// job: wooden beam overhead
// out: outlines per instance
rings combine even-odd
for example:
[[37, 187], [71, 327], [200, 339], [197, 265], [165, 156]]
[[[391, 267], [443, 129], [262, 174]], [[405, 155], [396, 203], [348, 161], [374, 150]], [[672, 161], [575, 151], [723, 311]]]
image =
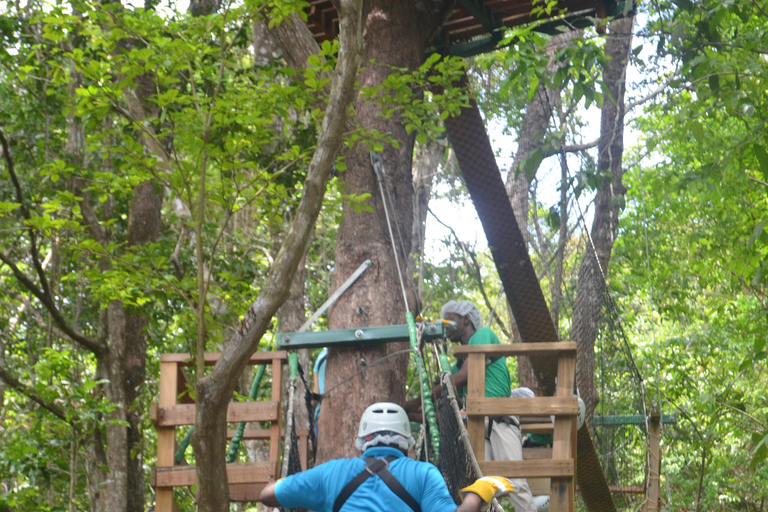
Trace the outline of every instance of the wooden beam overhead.
[[[503, 27], [511, 28], [533, 22], [544, 22], [553, 20], [564, 14], [569, 16], [578, 13], [583, 16], [594, 16], [605, 17], [609, 10], [608, 3], [615, 4], [609, 0], [559, 0], [551, 15], [543, 16], [532, 12], [534, 8], [532, 0], [467, 0], [476, 14], [481, 13], [480, 19], [472, 14], [460, 1], [444, 25], [444, 32], [452, 42], [465, 42], [479, 36], [488, 35], [490, 26], [500, 22]], [[310, 0], [309, 6], [306, 10], [308, 25], [318, 43], [336, 38], [338, 34], [338, 15], [331, 0]]]

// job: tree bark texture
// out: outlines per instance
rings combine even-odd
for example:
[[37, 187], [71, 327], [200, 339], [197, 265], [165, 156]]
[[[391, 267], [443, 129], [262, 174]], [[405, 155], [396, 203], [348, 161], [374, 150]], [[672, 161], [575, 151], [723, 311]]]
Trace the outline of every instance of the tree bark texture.
[[286, 285], [292, 281], [300, 260], [304, 254], [321, 207], [325, 189], [341, 143], [348, 107], [353, 100], [355, 80], [359, 62], [362, 28], [357, 25], [361, 1], [343, 0], [339, 3], [340, 21], [340, 48], [336, 71], [322, 128], [315, 152], [309, 166], [302, 197], [293, 220], [259, 296], [249, 308], [234, 337], [209, 375], [199, 380], [196, 385], [197, 410], [194, 435], [192, 439], [196, 460], [198, 483], [197, 505], [200, 512], [227, 512], [229, 508], [229, 490], [226, 475], [226, 412], [237, 380], [270, 324], [273, 316], [291, 293]]
[[601, 131], [598, 148], [598, 170], [601, 176], [601, 184], [596, 196], [594, 216], [591, 232], [591, 237], [580, 265], [571, 336], [578, 344], [576, 376], [578, 388], [585, 403], [587, 421], [591, 420], [599, 398], [594, 382], [594, 345], [604, 302], [606, 272], [617, 233], [621, 199], [626, 190], [622, 183], [623, 171], [622, 163], [623, 145], [624, 105], [626, 70], [631, 49], [634, 17], [611, 22], [606, 42], [606, 53], [610, 59], [602, 75], [606, 87], [601, 116]]
[[[366, 130], [377, 130], [399, 141], [399, 148], [387, 145], [382, 153], [386, 174], [384, 188], [388, 189], [394, 203], [388, 209], [395, 240], [390, 240], [384, 208], [367, 147], [359, 146], [345, 154], [348, 169], [342, 176], [346, 183], [345, 194], [372, 194], [368, 202], [376, 211], [357, 213], [346, 203], [338, 232], [333, 287], [337, 288], [365, 259], [371, 259], [372, 265], [329, 311], [329, 329], [401, 324], [405, 322], [405, 306], [392, 248], [397, 251], [410, 308], [415, 306], [413, 284], [406, 267], [411, 243], [410, 233], [413, 221], [413, 189], [411, 171], [414, 136], [408, 135], [399, 119], [383, 120], [378, 103], [358, 98], [355, 102], [356, 121]], [[326, 394], [319, 422], [318, 462], [357, 455], [354, 442], [360, 417], [365, 407], [377, 401], [404, 402], [408, 354], [404, 353], [361, 373], [338, 388], [333, 388], [348, 377], [394, 352], [408, 348], [404, 342], [383, 345], [341, 348], [329, 347], [326, 374]], [[446, 13], [440, 2], [432, 2], [427, 13], [424, 4], [406, 0], [373, 0], [365, 22], [365, 67], [360, 77], [361, 87], [379, 86], [391, 72], [391, 66], [413, 70], [423, 62], [428, 38], [441, 23]]]
[[423, 304], [424, 296], [423, 282], [424, 272], [424, 265], [423, 260], [426, 232], [426, 221], [433, 183], [439, 167], [445, 156], [446, 144], [446, 139], [430, 140], [424, 144], [417, 146], [413, 163], [412, 178], [414, 191], [413, 200], [413, 207], [414, 211], [411, 234], [411, 247], [408, 271], [411, 276], [416, 276], [417, 288], [416, 292], [419, 305]]
[[[125, 324], [123, 334], [124, 352], [124, 394], [126, 413], [128, 423], [127, 446], [127, 512], [144, 512], [144, 478], [141, 423], [141, 415], [146, 405], [137, 401], [146, 376], [146, 366], [147, 344], [145, 330], [149, 323], [146, 312], [133, 308], [125, 308], [124, 313]], [[127, 242], [129, 246], [139, 246], [157, 240], [160, 234], [163, 196], [162, 188], [148, 181], [136, 186], [129, 210]]]

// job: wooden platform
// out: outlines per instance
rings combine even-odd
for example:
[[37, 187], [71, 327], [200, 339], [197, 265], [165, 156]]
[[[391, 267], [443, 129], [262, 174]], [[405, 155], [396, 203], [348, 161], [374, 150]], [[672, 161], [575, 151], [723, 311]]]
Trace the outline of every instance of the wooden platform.
[[[574, 395], [574, 385], [576, 358], [576, 343], [572, 342], [490, 345], [464, 345], [454, 348], [454, 354], [467, 356], [468, 372], [467, 396], [465, 400], [468, 419], [467, 428], [471, 444], [483, 475], [495, 475], [513, 478], [527, 478], [533, 494], [550, 494], [549, 510], [553, 512], [574, 512], [576, 461], [576, 419], [578, 412], [577, 399]], [[557, 391], [555, 397], [515, 398], [485, 398], [485, 369], [487, 356], [546, 355], [558, 361]], [[522, 461], [485, 461], [485, 416], [515, 415], [522, 418], [533, 417], [537, 423], [527, 424], [529, 430], [533, 424], [537, 432], [553, 432], [553, 443], [551, 448], [524, 449]], [[544, 421], [548, 415], [555, 415], [554, 424]]]
[[[175, 464], [174, 458], [176, 450], [176, 427], [195, 424], [195, 405], [189, 393], [190, 387], [183, 368], [193, 364], [190, 354], [163, 354], [160, 361], [160, 390], [159, 403], [151, 405], [150, 418], [158, 432], [157, 451], [157, 467], [152, 470], [151, 483], [156, 490], [155, 511], [160, 512], [173, 512], [177, 509], [173, 496], [173, 487], [192, 486], [197, 480], [195, 465]], [[280, 424], [282, 368], [287, 359], [286, 351], [270, 352], [257, 352], [248, 360], [251, 365], [271, 365], [272, 377], [270, 400], [257, 402], [231, 402], [227, 411], [227, 421], [234, 424], [241, 422], [253, 422], [270, 423], [270, 428], [247, 428], [242, 439], [259, 439], [269, 442], [269, 461], [227, 464], [227, 475], [230, 486], [230, 501], [245, 502], [257, 501], [264, 486], [277, 478], [281, 441], [283, 434]], [[303, 470], [307, 465], [307, 430], [297, 430], [300, 458]], [[214, 365], [221, 354], [205, 353], [205, 365]], [[235, 430], [231, 429], [226, 432], [229, 439], [235, 436]]]
[[[557, 6], [547, 15], [533, 10], [534, 6], [532, 0], [460, 0], [444, 25], [442, 39], [450, 44], [465, 43], [478, 38], [494, 34], [503, 35], [504, 30], [533, 22], [539, 22], [546, 26], [567, 23], [571, 26], [578, 25], [574, 20], [579, 19], [599, 18], [624, 13], [624, 2], [615, 0], [557, 0]], [[338, 16], [331, 0], [309, 0], [310, 6], [306, 9], [307, 17], [307, 24], [318, 43], [336, 38], [338, 34]]]

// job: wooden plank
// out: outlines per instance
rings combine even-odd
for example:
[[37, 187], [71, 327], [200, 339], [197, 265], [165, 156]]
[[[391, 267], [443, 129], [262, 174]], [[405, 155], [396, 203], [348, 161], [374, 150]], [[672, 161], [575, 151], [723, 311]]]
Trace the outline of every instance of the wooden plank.
[[536, 434], [552, 434], [554, 429], [554, 424], [550, 422], [548, 423], [541, 423], [525, 424], [521, 424], [522, 433], [525, 434], [531, 433]]
[[[261, 461], [261, 462], [239, 463], [227, 464], [227, 479], [230, 484], [242, 484], [265, 483], [277, 479], [277, 463], [269, 461]], [[157, 467], [152, 474], [152, 485], [159, 489], [193, 485], [197, 483], [197, 478], [195, 466], [177, 466], [175, 467]]]
[[521, 425], [527, 424], [542, 423], [548, 423], [553, 428], [552, 418], [549, 416], [528, 416], [520, 418]]
[[[271, 429], [251, 428], [245, 428], [242, 439], [245, 440], [269, 440], [271, 435]], [[308, 437], [308, 429], [296, 429], [296, 432], [299, 439]], [[227, 438], [232, 439], [236, 433], [236, 429], [229, 429], [227, 432]], [[281, 436], [284, 437], [284, 433], [281, 429]]]
[[533, 448], [522, 448], [523, 456], [523, 460], [552, 459], [552, 447], [537, 447]]
[[[271, 402], [258, 402], [230, 403], [227, 412], [227, 422], [279, 421], [279, 402], [269, 401]], [[158, 427], [168, 427], [182, 425], [193, 425], [195, 421], [195, 404], [163, 405], [152, 404], [150, 411], [151, 421]]]
[[[470, 404], [485, 398], [485, 359], [482, 353], [474, 353], [469, 355], [468, 360], [464, 362], [468, 365], [468, 373], [467, 394], [466, 403]], [[468, 417], [467, 427], [470, 443], [478, 462], [485, 461], [485, 424], [483, 416]]]
[[527, 482], [533, 496], [544, 495], [548, 495], [551, 491], [551, 479], [547, 478], [528, 478]]
[[271, 392], [272, 400], [277, 403], [276, 420], [272, 422], [270, 439], [269, 460], [276, 463], [279, 461], [281, 432], [280, 425], [280, 409], [279, 409], [282, 392], [282, 359], [276, 358], [272, 362], [272, 383]]
[[468, 417], [477, 416], [502, 416], [506, 415], [529, 416], [539, 416], [543, 413], [550, 415], [556, 415], [575, 416], [578, 412], [578, 403], [576, 397], [572, 397], [502, 398], [480, 398], [467, 401], [466, 409]]
[[660, 499], [660, 471], [661, 453], [660, 444], [661, 432], [660, 415], [657, 413], [651, 416], [649, 424], [649, 479], [647, 493], [646, 508], [646, 512], [658, 512]]
[[[161, 362], [160, 367], [159, 398], [159, 403], [164, 406], [173, 406], [176, 402], [178, 391], [178, 372], [176, 363]], [[176, 445], [175, 440], [175, 427], [157, 428], [157, 465], [166, 467], [173, 466]], [[155, 497], [155, 511], [160, 512], [174, 512], [176, 505], [173, 496], [173, 489], [157, 489]]]
[[480, 468], [484, 475], [492, 475], [503, 476], [509, 478], [536, 478], [565, 477], [572, 478], [574, 475], [574, 464], [572, 460], [550, 460], [496, 461], [487, 461], [479, 462]]
[[[576, 412], [569, 417], [556, 417], [553, 436], [553, 460], [567, 460], [573, 464], [575, 459], [573, 448], [574, 444], [572, 441], [575, 428], [574, 421]], [[572, 476], [568, 478], [551, 478], [550, 511], [555, 512], [572, 512], [574, 507], [575, 491], [575, 484]], [[576, 358], [575, 354], [560, 355], [558, 362], [557, 397], [577, 404], [577, 399], [573, 396]]]
[[[247, 363], [252, 365], [263, 364], [270, 364], [274, 359], [279, 359], [283, 361], [287, 360], [287, 351], [271, 351], [269, 352], [254, 352]], [[161, 363], [176, 363], [185, 366], [193, 366], [194, 362], [189, 353], [174, 353], [172, 354], [162, 354], [160, 358]], [[221, 356], [221, 353], [205, 353], [205, 365], [210, 366], [215, 364]]]
[[229, 486], [230, 498], [230, 502], [237, 502], [241, 503], [248, 502], [255, 502], [259, 500], [262, 489], [266, 486], [266, 483], [258, 483], [256, 484], [234, 484]]
[[491, 357], [512, 356], [549, 356], [554, 357], [559, 354], [576, 353], [576, 342], [549, 342], [547, 343], [521, 343], [505, 344], [483, 345], [461, 345], [453, 348], [454, 355], [462, 355], [476, 353], [481, 353]]

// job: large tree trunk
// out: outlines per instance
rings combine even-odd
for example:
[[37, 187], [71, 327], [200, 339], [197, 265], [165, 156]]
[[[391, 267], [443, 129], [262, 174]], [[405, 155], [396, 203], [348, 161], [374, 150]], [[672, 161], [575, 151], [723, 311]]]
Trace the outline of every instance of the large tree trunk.
[[[365, 259], [371, 259], [373, 265], [334, 306], [329, 312], [329, 329], [398, 324], [404, 323], [405, 304], [393, 252], [394, 243], [411, 307], [415, 307], [414, 292], [407, 270], [407, 258], [410, 251], [410, 230], [413, 220], [411, 167], [414, 136], [407, 134], [402, 123], [397, 119], [385, 120], [381, 118], [379, 104], [358, 98], [355, 103], [356, 120], [365, 130], [376, 130], [398, 140], [399, 148], [387, 145], [382, 153], [387, 174], [385, 186], [389, 188], [394, 204], [388, 208], [393, 230], [401, 229], [400, 237], [396, 231], [391, 241], [384, 209], [367, 147], [358, 147], [346, 153], [345, 194], [372, 194], [369, 203], [376, 211], [357, 213], [346, 203], [338, 233], [333, 284], [336, 289]], [[428, 35], [442, 22], [446, 10], [434, 6], [435, 12], [423, 12], [419, 4], [409, 0], [373, 0], [365, 21], [366, 65], [360, 77], [361, 87], [379, 86], [395, 67], [413, 70], [423, 62]], [[357, 455], [354, 445], [356, 426], [365, 407], [376, 401], [404, 402], [408, 354], [404, 353], [361, 373], [325, 397], [319, 423], [320, 444], [317, 461]], [[406, 348], [406, 344], [388, 344], [364, 347], [329, 348], [326, 375], [326, 389], [332, 388], [350, 375], [392, 353]]]
[[610, 22], [606, 46], [606, 53], [610, 59], [604, 71], [605, 94], [601, 116], [601, 131], [598, 148], [598, 168], [602, 181], [595, 200], [595, 209], [591, 235], [579, 270], [576, 301], [574, 306], [571, 336], [578, 344], [576, 379], [581, 395], [585, 402], [587, 420], [591, 419], [599, 399], [594, 383], [594, 345], [604, 302], [606, 272], [617, 233], [618, 218], [625, 189], [622, 183], [623, 171], [622, 163], [623, 143], [625, 80], [631, 46], [634, 17]]
[[226, 348], [210, 374], [196, 382], [196, 413], [195, 433], [192, 439], [196, 461], [198, 484], [197, 502], [199, 512], [227, 512], [229, 508], [229, 490], [226, 475], [225, 453], [226, 443], [226, 413], [238, 377], [244, 369], [251, 354], [256, 351], [260, 339], [269, 326], [273, 315], [289, 296], [288, 284], [293, 280], [298, 264], [305, 251], [321, 207], [326, 185], [341, 143], [348, 107], [354, 96], [355, 77], [359, 62], [362, 27], [357, 26], [362, 2], [353, 0], [340, 0], [340, 47], [337, 68], [322, 129], [315, 152], [308, 168], [303, 194], [293, 220], [259, 296], [249, 308], [232, 341]]
[[414, 191], [413, 200], [414, 212], [411, 233], [411, 250], [409, 258], [409, 275], [416, 276], [417, 284], [417, 296], [419, 304], [423, 304], [424, 294], [423, 284], [424, 270], [424, 256], [426, 229], [426, 222], [433, 183], [439, 166], [445, 157], [446, 143], [445, 139], [430, 140], [424, 144], [417, 146], [413, 163], [412, 178]]
[[[149, 323], [145, 312], [134, 308], [124, 308], [123, 350], [123, 380], [126, 417], [128, 424], [126, 457], [127, 461], [127, 512], [144, 512], [144, 487], [143, 448], [141, 424], [141, 412], [146, 405], [138, 401], [145, 380], [147, 347], [146, 334], [145, 330]], [[155, 241], [160, 236], [162, 203], [163, 198], [162, 189], [153, 183], [148, 181], [135, 188], [129, 212], [127, 241], [129, 246], [139, 246]]]

